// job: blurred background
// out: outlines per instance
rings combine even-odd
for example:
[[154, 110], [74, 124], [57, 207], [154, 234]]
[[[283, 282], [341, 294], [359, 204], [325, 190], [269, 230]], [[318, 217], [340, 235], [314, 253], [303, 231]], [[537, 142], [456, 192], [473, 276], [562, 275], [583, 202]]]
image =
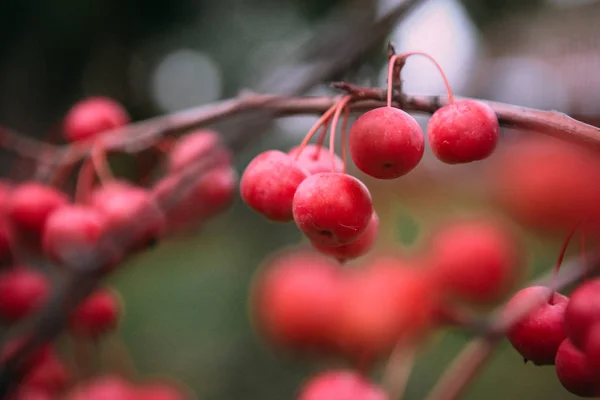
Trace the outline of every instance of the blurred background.
[[[52, 2], [37, 0], [3, 3], [0, 14], [0, 124], [35, 137], [60, 143], [60, 121], [73, 103], [89, 95], [106, 95], [119, 100], [136, 121], [229, 97], [256, 83], [264, 67], [306, 38], [332, 12], [345, 5], [343, 0], [110, 0], [65, 0]], [[282, 247], [301, 242], [299, 231], [292, 225], [269, 224], [238, 200], [229, 212], [209, 222], [196, 236], [166, 242], [136, 258], [110, 280], [124, 297], [126, 312], [120, 333], [139, 371], [147, 375], [166, 374], [187, 383], [201, 399], [228, 400], [239, 399], [290, 400], [305, 377], [324, 366], [314, 361], [277, 353], [254, 332], [248, 316], [248, 292], [253, 275], [266, 255]], [[455, 93], [531, 107], [561, 111], [593, 124], [600, 123], [600, 25], [600, 0], [426, 0], [396, 27], [390, 37], [400, 51], [416, 50], [430, 52], [445, 69]], [[410, 253], [435, 225], [449, 216], [479, 213], [504, 214], [490, 205], [485, 166], [494, 164], [494, 157], [480, 167], [446, 167], [427, 154], [423, 163], [404, 180], [380, 183], [362, 177], [372, 190], [389, 242]], [[472, 399], [572, 399], [558, 382], [553, 369], [524, 365], [518, 354], [504, 342], [493, 361], [465, 398]], [[458, 332], [448, 332], [425, 349], [416, 366], [408, 388], [407, 399], [421, 399], [468, 337]], [[239, 172], [258, 151], [270, 148], [288, 149], [299, 142], [317, 116], [280, 118], [273, 126], [271, 134], [251, 143], [237, 160]], [[554, 263], [563, 236], [527, 229], [513, 221], [529, 248], [525, 277], [530, 277]], [[440, 94], [445, 90], [436, 69], [423, 58], [410, 58], [403, 73], [407, 93]], [[362, 85], [385, 84], [385, 42], [346, 77]], [[364, 0], [365, 8], [381, 13], [395, 4], [395, 0]], [[1, 161], [5, 169], [15, 160], [6, 154]], [[312, 93], [329, 93], [327, 85], [316, 87]], [[419, 121], [426, 125], [427, 116], [419, 116]], [[116, 352], [109, 344], [103, 351]], [[507, 139], [516, 133], [505, 130]]]

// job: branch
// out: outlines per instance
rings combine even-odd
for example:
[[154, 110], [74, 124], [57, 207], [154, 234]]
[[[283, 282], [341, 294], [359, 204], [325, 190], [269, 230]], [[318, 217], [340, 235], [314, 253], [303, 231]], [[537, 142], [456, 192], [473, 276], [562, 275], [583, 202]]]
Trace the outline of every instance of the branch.
[[[510, 315], [503, 314], [505, 304], [496, 309], [486, 331], [482, 336], [474, 339], [465, 346], [452, 363], [426, 398], [426, 400], [454, 400], [459, 397], [482, 370], [485, 364], [492, 355], [496, 347], [509, 329], [521, 318], [527, 314], [536, 303], [524, 304], [521, 309]], [[593, 255], [589, 269], [582, 265], [577, 259], [573, 258], [562, 267], [561, 271], [565, 271], [558, 278], [555, 291], [560, 291], [580, 281], [586, 273], [591, 274], [600, 272], [600, 253]], [[552, 285], [553, 270], [532, 282], [527, 286], [548, 286]]]

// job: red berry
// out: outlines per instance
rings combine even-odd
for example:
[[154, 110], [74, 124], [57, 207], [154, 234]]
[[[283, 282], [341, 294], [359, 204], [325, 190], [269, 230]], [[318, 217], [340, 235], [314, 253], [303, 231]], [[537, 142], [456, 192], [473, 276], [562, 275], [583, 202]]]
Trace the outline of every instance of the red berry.
[[26, 375], [23, 384], [25, 386], [45, 393], [49, 393], [55, 395], [65, 390], [70, 382], [71, 377], [66, 367], [54, 352], [51, 352], [49, 356], [39, 363], [34, 366]]
[[356, 178], [347, 174], [335, 173], [320, 173], [309, 176], [299, 185], [293, 200], [293, 216], [298, 227], [310, 240], [319, 245], [332, 246], [345, 245], [357, 240], [366, 230], [372, 217], [373, 209], [371, 196], [366, 186]]
[[336, 317], [339, 312], [339, 290], [342, 276], [339, 267], [331, 260], [314, 252], [302, 251], [286, 251], [275, 256], [265, 264], [262, 271], [257, 275], [252, 295], [253, 312], [259, 329], [277, 344], [296, 348], [316, 350], [331, 350], [332, 343], [331, 339]]
[[393, 179], [405, 175], [416, 167], [424, 155], [424, 137], [421, 128], [414, 118], [402, 110], [391, 107], [380, 107], [367, 112], [358, 118], [351, 128], [349, 135], [349, 144], [351, 156], [357, 167], [363, 172], [373, 177], [381, 179]]
[[105, 230], [106, 222], [104, 215], [92, 207], [79, 205], [67, 205], [56, 210], [48, 219], [42, 237], [42, 245], [45, 253], [61, 264], [70, 265], [85, 265], [87, 260], [94, 256], [94, 252], [98, 251], [98, 244]]
[[[38, 366], [43, 364], [56, 355], [51, 345], [45, 343], [34, 349], [33, 351], [29, 351], [28, 356], [24, 361], [24, 366], [25, 372], [31, 371]], [[23, 349], [25, 345], [29, 344], [26, 336], [21, 336], [14, 339], [10, 339], [7, 343], [4, 344], [0, 353], [0, 361], [5, 363], [13, 357]]]
[[136, 399], [135, 394], [135, 388], [128, 382], [117, 376], [104, 376], [80, 385], [73, 389], [66, 398], [68, 400], [130, 400]]
[[434, 236], [431, 245], [431, 258], [432, 266], [438, 274], [445, 291], [452, 296], [462, 300], [478, 303], [490, 303], [499, 300], [515, 282], [520, 264], [520, 247], [509, 231], [503, 226], [491, 220], [479, 219], [472, 219], [453, 222], [439, 229]]
[[[314, 174], [323, 172], [344, 172], [344, 164], [340, 156], [334, 155], [334, 170], [332, 171], [332, 166], [331, 155], [327, 148], [313, 144], [307, 144], [296, 161], [300, 166], [307, 170], [310, 174]], [[302, 146], [296, 146], [289, 151], [288, 154], [295, 159]]]
[[7, 216], [14, 227], [24, 232], [36, 235], [41, 235], [46, 221], [52, 212], [68, 203], [66, 195], [51, 187], [35, 182], [27, 182], [16, 187], [12, 192], [7, 202]]
[[364, 233], [355, 241], [345, 245], [337, 246], [325, 246], [312, 242], [313, 247], [320, 251], [321, 253], [332, 256], [340, 260], [346, 260], [358, 258], [368, 252], [376, 242], [379, 232], [379, 219], [375, 211], [373, 211], [371, 219]]
[[49, 282], [46, 276], [42, 273], [35, 270], [23, 267], [17, 267], [17, 268], [4, 272], [0, 276], [0, 316], [7, 321], [15, 321], [28, 316], [44, 304], [49, 293]]
[[15, 394], [8, 398], [8, 400], [51, 400], [56, 399], [52, 395], [36, 389], [25, 386], [21, 386]]
[[223, 146], [221, 138], [217, 132], [210, 130], [201, 130], [187, 134], [179, 139], [177, 141], [169, 153], [168, 166], [170, 172], [179, 172], [189, 165], [213, 153], [217, 157], [216, 161], [218, 166], [228, 166], [231, 164], [232, 156], [230, 151]]
[[87, 337], [88, 336], [95, 337], [115, 329], [118, 323], [122, 308], [120, 300], [115, 292], [107, 289], [100, 289], [93, 293], [76, 308], [70, 318], [69, 324], [70, 332], [75, 335]]
[[[160, 235], [165, 225], [164, 216], [150, 192], [140, 187], [134, 186], [125, 182], [110, 182], [93, 192], [90, 201], [91, 205], [104, 214], [107, 225], [106, 229], [114, 235], [121, 235], [116, 241], [127, 239], [129, 243], [133, 244], [132, 248], [140, 248]], [[123, 232], [129, 233], [124, 237]]]
[[507, 336], [510, 342], [523, 357], [537, 365], [550, 365], [554, 364], [558, 347], [566, 338], [564, 322], [564, 315], [569, 299], [561, 294], [554, 292], [549, 288], [540, 286], [531, 286], [523, 289], [516, 293], [506, 306], [504, 312], [508, 315], [522, 315], [523, 310], [531, 310], [509, 329]]
[[389, 398], [383, 390], [372, 383], [367, 381], [363, 376], [358, 373], [353, 371], [338, 370], [336, 371], [329, 371], [315, 376], [305, 383], [297, 400], [388, 400]]
[[342, 288], [342, 306], [336, 319], [336, 338], [344, 353], [360, 363], [369, 363], [392, 350], [401, 339], [407, 343], [420, 338], [428, 329], [432, 322], [434, 308], [437, 303], [437, 291], [433, 278], [428, 271], [399, 258], [386, 256], [375, 259], [368, 268], [352, 270], [347, 277]]
[[118, 103], [110, 98], [102, 97], [91, 97], [77, 103], [70, 109], [65, 118], [63, 128], [65, 138], [70, 142], [92, 139], [96, 137], [99, 133], [119, 127], [128, 123], [130, 119], [125, 109]]
[[600, 279], [595, 279], [584, 283], [577, 288], [571, 295], [571, 299], [565, 313], [565, 322], [567, 334], [570, 340], [574, 345], [583, 350], [587, 338], [592, 327], [600, 322]]
[[600, 322], [596, 322], [589, 331], [586, 342], [584, 347], [585, 353], [596, 375], [596, 376], [600, 377]]
[[4, 218], [0, 218], [0, 262], [10, 261], [12, 259], [13, 251], [13, 236], [12, 232], [8, 223]]
[[499, 123], [493, 110], [485, 103], [474, 100], [461, 100], [438, 109], [432, 116], [428, 124], [428, 139], [433, 152], [441, 161], [450, 164], [466, 163], [481, 160], [490, 156], [496, 147], [499, 136]]
[[556, 373], [561, 383], [566, 390], [580, 397], [593, 397], [600, 396], [600, 381], [589, 364], [588, 358], [569, 341], [571, 340], [565, 339], [558, 349], [555, 362]]
[[288, 222], [293, 220], [292, 203], [296, 190], [301, 182], [308, 176], [308, 172], [297, 164], [292, 157], [280, 151], [270, 150], [260, 154], [252, 160], [243, 173], [240, 184], [241, 197], [250, 208], [262, 214], [270, 220], [280, 222]]

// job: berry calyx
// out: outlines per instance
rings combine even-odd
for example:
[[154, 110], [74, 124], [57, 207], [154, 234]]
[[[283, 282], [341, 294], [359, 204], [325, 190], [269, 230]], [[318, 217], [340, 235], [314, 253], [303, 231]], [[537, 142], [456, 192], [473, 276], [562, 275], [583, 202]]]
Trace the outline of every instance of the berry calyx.
[[537, 365], [550, 365], [554, 364], [558, 348], [566, 338], [566, 333], [564, 323], [564, 315], [569, 299], [561, 294], [554, 292], [550, 288], [539, 286], [533, 286], [522, 289], [513, 296], [504, 309], [505, 314], [522, 313], [523, 308], [531, 310], [521, 318], [508, 330], [507, 337], [516, 350], [527, 360]]
[[358, 118], [351, 128], [349, 135], [349, 145], [351, 157], [358, 169], [370, 176], [380, 179], [394, 179], [406, 174], [415, 168], [423, 157], [424, 151], [424, 136], [420, 126], [414, 118], [402, 110], [391, 107], [381, 107], [369, 111]]
[[296, 160], [297, 164], [306, 170], [310, 174], [314, 174], [324, 172], [344, 172], [344, 164], [340, 156], [334, 155], [334, 171], [332, 171], [332, 164], [330, 152], [322, 146], [315, 144], [307, 144], [304, 148], [297, 146], [291, 149], [288, 154]]
[[269, 220], [279, 222], [288, 222], [293, 220], [292, 203], [297, 189], [301, 182], [309, 175], [307, 171], [295, 162], [293, 158], [287, 154], [276, 150], [269, 150], [260, 154], [253, 159], [246, 168], [241, 178], [240, 185], [241, 196], [245, 203], [255, 211], [263, 215]]
[[443, 289], [451, 296], [464, 301], [478, 303], [492, 303], [502, 298], [516, 280], [521, 258], [519, 244], [508, 230], [502, 225], [493, 220], [479, 219], [473, 219], [455, 221], [442, 227], [435, 233], [431, 243], [431, 266], [439, 276]]
[[60, 208], [51, 214], [46, 223], [42, 237], [42, 246], [46, 254], [56, 261], [66, 266], [85, 265], [97, 250], [98, 244], [105, 230], [106, 222], [104, 215], [92, 207], [80, 205], [68, 205]]
[[7, 321], [12, 322], [19, 320], [30, 315], [43, 305], [49, 293], [49, 282], [46, 276], [42, 273], [32, 269], [24, 267], [17, 267], [17, 268], [4, 272], [0, 276], [0, 316]]
[[589, 333], [593, 326], [600, 323], [600, 279], [595, 279], [584, 283], [577, 288], [571, 295], [571, 299], [565, 311], [565, 322], [567, 334], [571, 342], [582, 351], [588, 338]]
[[356, 178], [347, 174], [333, 173], [320, 173], [309, 176], [298, 187], [293, 200], [293, 217], [300, 230], [314, 243], [326, 246], [338, 246], [348, 244], [358, 239], [366, 230], [372, 217], [373, 209], [371, 196], [366, 186]]
[[558, 378], [561, 383], [566, 390], [580, 397], [593, 397], [600, 396], [600, 381], [589, 363], [588, 357], [576, 347], [573, 344], [569, 339], [565, 339], [558, 349], [555, 361], [555, 367]]
[[366, 380], [363, 376], [356, 372], [348, 370], [336, 370], [325, 372], [313, 377], [305, 383], [298, 397], [298, 400], [388, 400], [389, 398], [383, 389]]
[[93, 293], [80, 304], [74, 311], [69, 320], [69, 328], [71, 333], [76, 336], [83, 337], [96, 337], [115, 329], [118, 323], [122, 310], [121, 302], [117, 294], [113, 291], [106, 289], [100, 289]]
[[451, 164], [467, 163], [484, 159], [490, 156], [496, 147], [499, 136], [499, 123], [493, 110], [485, 103], [474, 100], [461, 100], [438, 109], [432, 116], [429, 121], [427, 130], [428, 138], [431, 148], [437, 158], [446, 163]]
[[98, 134], [127, 124], [130, 119], [126, 111], [118, 102], [106, 97], [91, 97], [75, 104], [69, 111], [64, 119], [63, 128], [65, 139], [71, 142], [94, 139]]
[[372, 248], [376, 241], [379, 233], [379, 219], [376, 212], [373, 211], [371, 219], [364, 233], [355, 241], [345, 245], [337, 246], [325, 246], [312, 242], [313, 247], [323, 254], [332, 256], [339, 260], [348, 260], [357, 258], [364, 255]]

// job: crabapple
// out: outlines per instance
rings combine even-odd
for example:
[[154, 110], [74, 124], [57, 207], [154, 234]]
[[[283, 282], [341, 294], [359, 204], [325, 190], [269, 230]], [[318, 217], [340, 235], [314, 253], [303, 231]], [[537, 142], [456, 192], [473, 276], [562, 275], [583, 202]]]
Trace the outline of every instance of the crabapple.
[[64, 364], [53, 351], [48, 356], [36, 365], [35, 365], [28, 371], [22, 384], [23, 386], [37, 390], [46, 393], [56, 394], [66, 389], [71, 379], [69, 372]]
[[526, 359], [537, 365], [550, 365], [554, 364], [558, 347], [566, 338], [564, 322], [564, 315], [569, 299], [547, 287], [539, 286], [531, 286], [521, 290], [514, 295], [505, 307], [504, 312], [507, 315], [515, 314], [522, 315], [523, 309], [530, 310], [513, 325], [507, 332], [508, 339], [518, 352]]
[[431, 242], [431, 265], [438, 274], [443, 287], [448, 294], [460, 300], [477, 303], [488, 303], [495, 302], [504, 295], [516, 279], [520, 262], [520, 247], [518, 243], [504, 226], [492, 220], [474, 218], [454, 221], [438, 229]]
[[94, 208], [83, 205], [65, 205], [51, 214], [46, 223], [42, 237], [42, 246], [47, 255], [60, 263], [68, 265], [85, 265], [87, 260], [93, 255], [105, 230], [106, 222], [105, 216]]
[[499, 136], [499, 125], [498, 120], [494, 112], [487, 104], [480, 101], [467, 99], [459, 101], [442, 107], [433, 113], [429, 121], [427, 131], [429, 143], [434, 154], [442, 161], [449, 164], [467, 163], [484, 159], [490, 156], [496, 147]]
[[333, 167], [333, 171], [332, 168], [331, 154], [325, 147], [314, 144], [308, 144], [302, 149], [300, 145], [293, 148], [287, 153], [295, 159], [300, 152], [300, 154], [296, 161], [299, 165], [307, 170], [311, 174], [324, 172], [344, 172], [344, 164], [340, 156], [334, 155]]
[[19, 266], [19, 267], [3, 272], [0, 276], [0, 316], [4, 319], [11, 322], [16, 321], [28, 316], [44, 304], [49, 293], [49, 282], [47, 278], [43, 273], [33, 269]]
[[379, 232], [379, 219], [376, 212], [373, 211], [371, 219], [364, 233], [355, 241], [345, 245], [337, 246], [324, 246], [317, 243], [311, 242], [313, 246], [323, 254], [329, 255], [341, 260], [355, 259], [367, 253], [376, 242]]
[[258, 155], [249, 163], [241, 177], [240, 187], [241, 197], [250, 208], [262, 214], [271, 221], [282, 222], [288, 222], [293, 220], [292, 203], [296, 190], [302, 181], [308, 176], [308, 172], [294, 161], [292, 157], [280, 151], [274, 150], [269, 150]]
[[314, 243], [327, 246], [338, 246], [348, 244], [356, 240], [366, 231], [373, 214], [372, 198], [366, 186], [356, 178], [347, 174], [335, 173], [318, 173], [308, 177], [299, 185], [293, 199], [293, 214], [295, 222], [301, 231]]
[[407, 113], [397, 108], [389, 107], [380, 107], [369, 111], [359, 117], [350, 129], [349, 138], [349, 146], [351, 156], [358, 169], [370, 176], [380, 179], [393, 179], [405, 175], [416, 167], [424, 155], [424, 136], [421, 128], [415, 119]]
[[99, 134], [105, 131], [125, 125], [129, 122], [130, 118], [125, 109], [117, 102], [110, 98], [97, 96], [85, 99], [77, 103], [70, 109], [65, 117], [63, 124], [64, 137], [70, 142], [93, 139]]
[[587, 356], [590, 363], [596, 374], [596, 375], [600, 377], [600, 322], [597, 322], [590, 328], [584, 348], [584, 352]]
[[15, 187], [7, 201], [7, 206], [6, 214], [9, 220], [15, 228], [30, 234], [37, 236], [42, 234], [45, 223], [52, 212], [68, 203], [67, 196], [54, 188], [35, 182], [27, 182]]
[[315, 376], [305, 382], [298, 397], [298, 400], [388, 400], [389, 398], [383, 389], [366, 380], [362, 375], [356, 372], [348, 370], [331, 370]]
[[69, 322], [70, 332], [74, 335], [84, 337], [96, 337], [111, 330], [115, 329], [118, 323], [122, 307], [121, 301], [115, 292], [107, 289], [99, 289], [87, 298], [75, 309], [70, 317]]
[[334, 261], [315, 252], [309, 251], [289, 250], [275, 255], [265, 263], [261, 271], [256, 277], [252, 292], [252, 311], [258, 328], [276, 343], [296, 348], [325, 351], [332, 350], [332, 333], [339, 309], [339, 298], [342, 275], [338, 265]]
[[230, 150], [224, 147], [220, 136], [217, 132], [206, 129], [187, 134], [180, 138], [170, 150], [168, 158], [168, 168], [170, 172], [178, 172], [182, 170], [187, 166], [214, 152], [216, 157], [216, 165], [221, 166], [227, 166], [231, 164], [232, 156]]
[[587, 338], [592, 327], [600, 322], [600, 279], [594, 279], [584, 283], [572, 292], [570, 301], [565, 312], [565, 322], [567, 335], [572, 343], [580, 349], [583, 350]]
[[566, 390], [580, 397], [593, 397], [600, 396], [600, 381], [591, 367], [587, 356], [573, 345], [569, 339], [565, 339], [559, 347], [557, 353], [555, 361], [555, 367], [558, 378], [561, 383]]
[[135, 389], [131, 384], [120, 377], [115, 375], [108, 375], [106, 376], [99, 377], [80, 385], [76, 387], [66, 396], [66, 400], [129, 400], [136, 399], [135, 394]]

